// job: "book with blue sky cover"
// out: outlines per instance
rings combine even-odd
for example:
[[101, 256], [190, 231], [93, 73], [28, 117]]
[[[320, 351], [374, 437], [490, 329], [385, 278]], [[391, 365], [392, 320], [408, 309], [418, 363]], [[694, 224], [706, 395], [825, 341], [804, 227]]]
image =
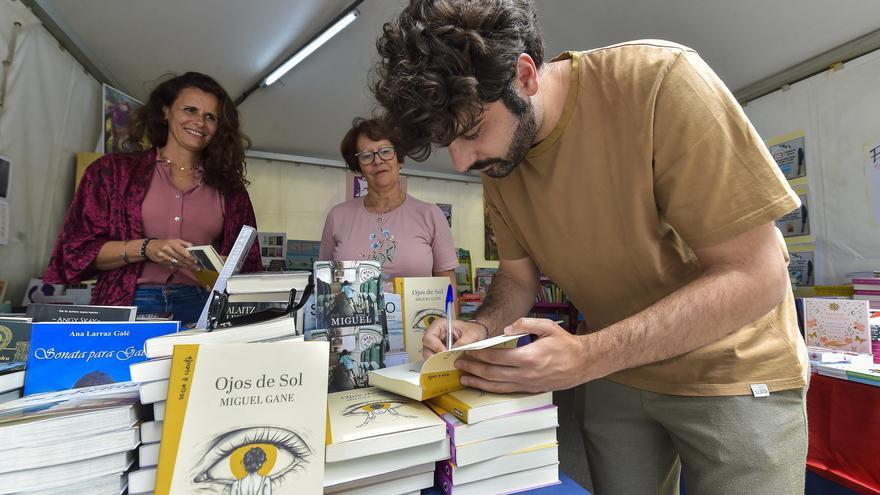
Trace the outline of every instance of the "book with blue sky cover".
[[36, 393], [76, 388], [130, 380], [129, 365], [146, 359], [143, 343], [150, 338], [177, 332], [179, 328], [179, 322], [94, 322], [34, 323], [31, 332], [31, 342], [24, 391], [25, 395]]

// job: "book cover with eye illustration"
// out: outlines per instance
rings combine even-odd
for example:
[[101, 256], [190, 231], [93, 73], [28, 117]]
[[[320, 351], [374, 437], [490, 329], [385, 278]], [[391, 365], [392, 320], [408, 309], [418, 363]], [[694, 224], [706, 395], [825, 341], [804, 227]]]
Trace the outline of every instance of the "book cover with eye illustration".
[[424, 401], [434, 397], [464, 388], [460, 383], [461, 371], [454, 367], [455, 361], [467, 351], [490, 348], [512, 348], [516, 346], [517, 340], [526, 334], [516, 334], [514, 335], [501, 335], [437, 353], [433, 355], [424, 361], [408, 363], [369, 372], [371, 383], [375, 386], [415, 400]]
[[196, 345], [177, 345], [174, 349], [154, 493], [158, 495], [185, 493], [321, 494], [324, 474], [324, 443], [326, 434], [328, 346], [326, 342], [285, 341], [270, 343]]
[[381, 266], [376, 260], [359, 261], [319, 261], [315, 263], [314, 279], [315, 283], [315, 323], [313, 329], [308, 330], [305, 340], [330, 342], [328, 391], [333, 392], [369, 387], [368, 372], [386, 367], [386, 354], [390, 348], [384, 311], [385, 305], [382, 282]]
[[426, 406], [420, 402], [373, 387], [367, 388], [328, 394], [328, 419], [326, 443], [326, 462], [333, 462], [368, 456], [440, 441], [446, 437], [446, 424]]
[[179, 331], [179, 322], [162, 321], [158, 322], [50, 322], [32, 323], [27, 372], [25, 376], [24, 395], [85, 387], [131, 380], [129, 365], [146, 360], [145, 343], [148, 339]]
[[446, 294], [450, 281], [449, 277], [399, 277], [394, 279], [394, 292], [401, 295], [401, 305], [404, 325], [403, 326], [404, 344], [410, 362], [422, 361], [422, 338], [424, 333], [433, 321], [446, 318], [446, 311], [445, 306]]

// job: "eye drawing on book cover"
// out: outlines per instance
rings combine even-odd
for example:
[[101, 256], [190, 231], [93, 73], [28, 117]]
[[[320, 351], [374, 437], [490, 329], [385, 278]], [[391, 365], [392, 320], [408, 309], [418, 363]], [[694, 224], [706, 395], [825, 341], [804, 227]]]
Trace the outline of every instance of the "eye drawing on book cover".
[[410, 327], [415, 331], [423, 334], [436, 319], [446, 318], [446, 312], [440, 310], [428, 308], [419, 311], [413, 316]]
[[216, 492], [250, 495], [260, 495], [277, 487], [288, 477], [302, 470], [309, 461], [312, 451], [299, 434], [284, 428], [262, 426], [239, 429], [219, 435], [210, 441], [206, 450], [193, 472], [192, 483], [202, 488]]
[[397, 409], [407, 404], [407, 401], [389, 399], [391, 400], [378, 400], [358, 403], [347, 407], [342, 413], [343, 416], [348, 416], [365, 415], [363, 423], [357, 426], [359, 428], [371, 422], [381, 416], [385, 417], [406, 418], [415, 418], [416, 416], [407, 415], [400, 413]]

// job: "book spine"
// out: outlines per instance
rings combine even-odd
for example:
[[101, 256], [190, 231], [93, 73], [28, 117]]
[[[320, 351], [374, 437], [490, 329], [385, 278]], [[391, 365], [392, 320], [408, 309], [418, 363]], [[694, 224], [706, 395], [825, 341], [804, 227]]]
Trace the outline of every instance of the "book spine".
[[470, 408], [467, 404], [449, 394], [445, 394], [431, 399], [435, 404], [466, 423], [468, 423], [468, 415]]
[[167, 448], [161, 448], [155, 490], [155, 495], [170, 495], [170, 489], [177, 459], [177, 452], [183, 427], [187, 405], [195, 372], [199, 347], [198, 345], [177, 345], [174, 349], [168, 396], [166, 403], [166, 417], [164, 423], [162, 439]]

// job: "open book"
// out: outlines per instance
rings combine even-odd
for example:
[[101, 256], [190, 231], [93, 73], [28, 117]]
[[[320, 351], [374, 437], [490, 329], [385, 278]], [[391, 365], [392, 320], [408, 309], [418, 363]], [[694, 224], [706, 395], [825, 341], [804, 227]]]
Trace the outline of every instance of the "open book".
[[512, 348], [516, 346], [516, 341], [525, 334], [517, 335], [501, 335], [438, 353], [421, 362], [411, 363], [375, 370], [369, 371], [369, 381], [371, 385], [417, 400], [422, 401], [463, 388], [460, 382], [461, 371], [455, 368], [454, 363], [465, 351], [482, 349], [495, 347], [500, 348]]

